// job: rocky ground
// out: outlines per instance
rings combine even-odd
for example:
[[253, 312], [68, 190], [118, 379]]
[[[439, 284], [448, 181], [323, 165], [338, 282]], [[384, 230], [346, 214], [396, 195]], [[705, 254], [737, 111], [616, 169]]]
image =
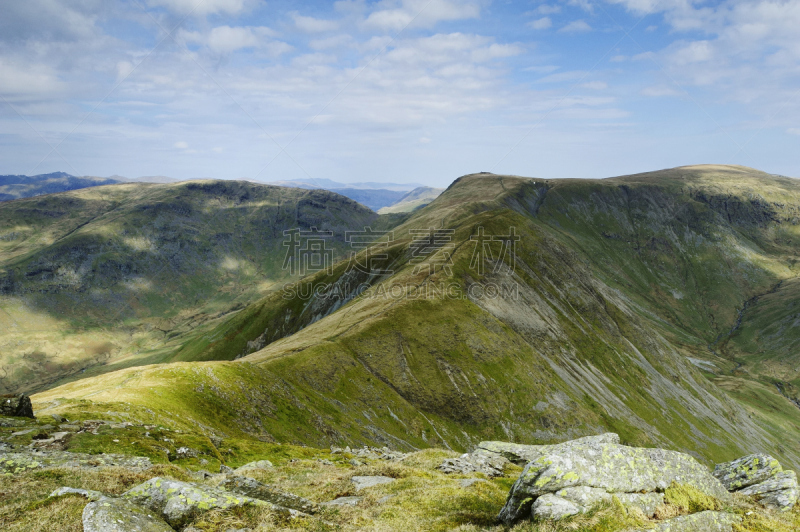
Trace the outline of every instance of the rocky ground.
[[[126, 422], [68, 419], [57, 415], [44, 418], [0, 416], [0, 529], [11, 531], [139, 531], [346, 530], [519, 531], [539, 532], [550, 531], [787, 531], [800, 529], [797, 477], [768, 455], [753, 455], [709, 469], [682, 452], [621, 446], [617, 434], [594, 436], [552, 445], [531, 446], [502, 442], [484, 442], [468, 454], [432, 449], [404, 453], [384, 448], [345, 448], [317, 449], [287, 445], [254, 443], [249, 449], [237, 442], [206, 438], [210, 447], [186, 445], [200, 435]], [[119, 452], [98, 452], [82, 440], [93, 438], [116, 445]], [[146, 439], [163, 444], [161, 454], [154, 454]], [[150, 456], [136, 456], [130, 451], [138, 447]]]

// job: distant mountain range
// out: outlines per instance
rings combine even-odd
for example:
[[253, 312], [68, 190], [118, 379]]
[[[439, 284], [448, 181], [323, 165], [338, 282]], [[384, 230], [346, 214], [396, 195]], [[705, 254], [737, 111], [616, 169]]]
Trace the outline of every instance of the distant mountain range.
[[[0, 175], [0, 202], [103, 185], [126, 183], [147, 183], [164, 184], [185, 181], [165, 176], [147, 176], [135, 178], [128, 178], [118, 175], [107, 177], [88, 176], [78, 177], [62, 172], [31, 176], [19, 175]], [[424, 206], [435, 198], [439, 194], [423, 193], [420, 189], [441, 191], [443, 189], [432, 189], [418, 183], [391, 183], [365, 182], [348, 184], [326, 179], [309, 179], [307, 180], [265, 182], [251, 181], [260, 184], [306, 189], [320, 189], [332, 191], [354, 200], [375, 211], [384, 208], [390, 208], [402, 201], [407, 201], [407, 196], [417, 190], [413, 197], [425, 197], [425, 201], [417, 201], [414, 207]], [[408, 206], [402, 207], [389, 212], [409, 212]]]

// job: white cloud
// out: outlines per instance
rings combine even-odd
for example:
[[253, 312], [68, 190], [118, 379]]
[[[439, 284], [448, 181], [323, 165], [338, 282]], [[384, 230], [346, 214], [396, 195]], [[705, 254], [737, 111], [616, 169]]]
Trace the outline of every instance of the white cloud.
[[354, 38], [346, 34], [342, 34], [320, 39], [312, 39], [309, 43], [309, 47], [315, 50], [324, 50], [348, 46], [354, 44]]
[[536, 30], [543, 30], [552, 27], [552, 20], [548, 17], [544, 17], [539, 19], [528, 22], [527, 25], [529, 27]]
[[800, 135], [800, 128], [790, 128], [786, 130], [787, 133], [793, 135]]
[[250, 8], [257, 1], [253, 0], [149, 0], [148, 4], [152, 6], [157, 6], [166, 8], [173, 12], [182, 15], [189, 15], [202, 16], [219, 13], [232, 15], [240, 13]]
[[592, 82], [585, 83], [580, 86], [583, 88], [594, 90], [603, 90], [608, 88], [607, 83], [600, 81], [594, 81]]
[[592, 29], [590, 25], [583, 20], [577, 20], [568, 24], [560, 29], [559, 32], [568, 33], [579, 33], [590, 32]]
[[542, 4], [533, 11], [538, 14], [546, 15], [559, 13], [561, 11], [561, 7], [558, 5], [554, 5]]
[[641, 92], [641, 94], [651, 97], [667, 97], [678, 96], [682, 94], [681, 92], [673, 88], [662, 85], [658, 85], [644, 88]]
[[480, 6], [477, 2], [468, 0], [401, 0], [381, 2], [379, 5], [384, 7], [370, 13], [364, 21], [363, 25], [367, 28], [382, 31], [397, 32], [409, 26], [429, 28], [440, 22], [476, 18], [480, 15]]
[[335, 21], [315, 18], [308, 16], [304, 16], [297, 13], [292, 13], [291, 15], [295, 25], [301, 31], [308, 33], [318, 33], [334, 31], [339, 28], [339, 23]]
[[268, 28], [262, 27], [240, 27], [220, 26], [212, 29], [208, 37], [208, 45], [211, 50], [218, 53], [229, 53], [239, 49], [260, 47], [267, 43], [269, 38], [273, 36], [274, 32]]
[[189, 144], [187, 142], [183, 141], [179, 141], [174, 144], [174, 148], [185, 150], [189, 148]]

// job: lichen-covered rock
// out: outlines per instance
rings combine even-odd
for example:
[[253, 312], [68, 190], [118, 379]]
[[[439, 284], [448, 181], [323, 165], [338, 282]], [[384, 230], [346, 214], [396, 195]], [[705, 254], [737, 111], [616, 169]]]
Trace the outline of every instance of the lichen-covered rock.
[[105, 497], [105, 495], [98, 491], [67, 487], [62, 487], [53, 491], [48, 497], [57, 497], [70, 494], [75, 494], [80, 495], [86, 498], [90, 501], [96, 501]]
[[538, 518], [558, 520], [581, 513], [582, 509], [572, 502], [556, 495], [548, 493], [537, 498], [532, 507], [532, 514]]
[[269, 469], [274, 467], [272, 463], [268, 460], [260, 460], [258, 461], [250, 462], [235, 469], [233, 474], [238, 474], [250, 470], [265, 469]]
[[797, 502], [799, 493], [796, 473], [793, 471], [782, 471], [768, 480], [758, 484], [753, 485], [738, 491], [741, 494], [753, 496], [763, 505], [774, 510], [785, 511], [791, 510]]
[[356, 491], [360, 491], [363, 489], [394, 482], [394, 478], [382, 476], [355, 476], [350, 479], [355, 486]]
[[438, 469], [447, 474], [462, 474], [481, 473], [491, 477], [496, 477], [503, 476], [505, 468], [509, 461], [504, 457], [497, 454], [478, 451], [470, 454], [464, 454], [457, 458], [453, 458], [445, 459]]
[[689, 515], [672, 518], [656, 524], [649, 528], [642, 529], [635, 532], [732, 532], [733, 525], [741, 522], [741, 517], [730, 513], [711, 511], [705, 511]]
[[[233, 493], [222, 489], [191, 483], [156, 477], [124, 493], [122, 497], [132, 502], [146, 507], [158, 513], [172, 526], [181, 526], [195, 516], [213, 509], [226, 509], [248, 505], [267, 506], [274, 510], [279, 510], [279, 508], [267, 502]], [[292, 510], [285, 510], [288, 514], [295, 515]]]
[[345, 506], [356, 506], [364, 497], [352, 496], [346, 496], [344, 497], [340, 497], [334, 500], [321, 503], [320, 506], [330, 507]]
[[0, 473], [15, 474], [36, 469], [59, 467], [73, 467], [85, 469], [91, 469], [102, 467], [116, 466], [136, 471], [143, 471], [153, 466], [152, 462], [148, 458], [114, 454], [101, 454], [93, 455], [81, 453], [74, 453], [63, 451], [54, 451], [26, 450], [11, 452], [0, 452]]
[[620, 437], [614, 433], [605, 433], [597, 436], [589, 436], [553, 445], [527, 445], [496, 441], [485, 441], [479, 443], [475, 453], [482, 452], [501, 456], [518, 465], [524, 465], [546, 454], [560, 452], [573, 447], [597, 444], [620, 444]]
[[108, 498], [103, 498], [85, 505], [82, 517], [84, 532], [174, 532], [174, 529], [152, 512], [142, 507], [122, 499]]
[[736, 460], [716, 465], [713, 474], [729, 491], [739, 490], [765, 481], [782, 471], [781, 464], [774, 458], [765, 454], [753, 454]]
[[555, 495], [571, 502], [578, 506], [582, 513], [587, 511], [601, 503], [610, 503], [615, 495], [622, 504], [627, 507], [636, 507], [642, 511], [646, 516], [651, 516], [655, 514], [657, 508], [664, 503], [664, 494], [656, 492], [646, 493], [618, 493], [612, 494], [601, 488], [596, 488], [585, 486], [567, 488], [557, 491]]
[[718, 480], [703, 466], [690, 456], [679, 452], [660, 449], [634, 448], [612, 443], [576, 442], [545, 454], [527, 464], [512, 488], [505, 506], [500, 512], [499, 519], [508, 525], [529, 514], [531, 505], [537, 498], [548, 493], [552, 494], [567, 488], [585, 486], [602, 489], [611, 494], [663, 492], [673, 481], [689, 485], [707, 494], [722, 500], [730, 500], [730, 495]]
[[306, 513], [312, 514], [318, 512], [318, 505], [311, 501], [288, 492], [283, 491], [273, 486], [267, 485], [247, 477], [234, 476], [228, 478], [223, 482], [222, 486], [229, 491], [271, 503], [279, 506], [296, 510]]
[[34, 415], [30, 398], [26, 395], [22, 394], [5, 394], [0, 396], [0, 415], [8, 416], [34, 418]]

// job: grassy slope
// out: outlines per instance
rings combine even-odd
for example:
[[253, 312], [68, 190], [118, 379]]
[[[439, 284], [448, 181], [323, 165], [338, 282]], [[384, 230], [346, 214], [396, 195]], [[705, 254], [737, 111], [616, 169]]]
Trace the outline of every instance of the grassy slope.
[[[277, 340], [236, 364], [183, 365], [138, 369], [70, 385], [36, 396], [38, 406], [63, 397], [113, 403], [121, 400], [152, 409], [158, 414], [261, 437], [320, 444], [338, 441], [387, 443], [399, 447], [440, 445], [463, 449], [483, 438], [549, 442], [603, 429], [616, 430], [630, 443], [680, 448], [707, 460], [723, 461], [754, 449], [773, 452], [789, 464], [800, 464], [800, 447], [785, 440], [786, 420], [767, 416], [753, 418], [685, 360], [686, 354], [716, 359], [709, 350], [735, 322], [737, 305], [793, 273], [790, 259], [796, 234], [782, 223], [799, 203], [796, 184], [741, 168], [683, 168], [604, 181], [546, 181], [499, 176], [468, 176], [457, 181], [447, 192], [397, 229], [391, 262], [397, 274], [387, 279], [373, 279], [369, 291], [332, 313], [321, 312], [299, 332]], [[235, 339], [239, 346], [267, 330], [270, 340], [295, 331], [275, 327], [287, 311], [298, 317], [309, 304], [325, 310], [327, 303], [280, 299], [245, 310], [184, 353], [197, 359], [225, 344], [219, 338]], [[407, 229], [443, 226], [455, 229], [452, 271], [429, 275], [409, 262]], [[511, 225], [523, 237], [517, 250], [516, 268], [478, 275], [471, 268], [470, 238], [481, 225], [488, 234], [507, 234]], [[463, 291], [472, 286], [518, 283], [518, 298], [399, 298], [390, 296], [418, 287], [437, 287], [439, 282], [454, 283]], [[264, 404], [281, 388], [287, 401], [264, 409]], [[222, 409], [198, 408], [198, 403], [221, 400]], [[799, 413], [783, 409], [793, 423]], [[157, 389], [164, 402], [152, 396], [149, 389]]]
[[338, 258], [345, 254], [344, 230], [359, 229], [379, 221], [376, 214], [353, 201], [325, 191], [300, 190], [228, 181], [200, 181], [165, 185], [127, 184], [99, 187], [2, 203], [0, 213], [0, 392], [40, 389], [65, 377], [85, 376], [135, 364], [160, 362], [193, 335], [213, 326], [221, 317], [246, 306], [289, 277], [282, 268], [284, 229], [316, 227], [336, 233], [332, 245]]

